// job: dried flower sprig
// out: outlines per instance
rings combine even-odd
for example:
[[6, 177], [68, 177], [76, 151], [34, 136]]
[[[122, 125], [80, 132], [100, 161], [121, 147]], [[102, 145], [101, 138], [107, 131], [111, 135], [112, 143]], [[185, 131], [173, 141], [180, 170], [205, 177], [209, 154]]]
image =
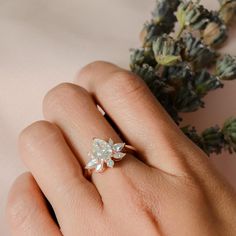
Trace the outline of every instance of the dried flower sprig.
[[224, 137], [224, 142], [225, 140], [224, 146], [228, 149], [230, 153], [235, 152], [236, 152], [236, 119], [234, 118], [230, 118], [230, 119], [226, 121], [222, 130], [222, 133]]
[[156, 6], [152, 14], [152, 19], [148, 22], [145, 23], [142, 31], [140, 37], [143, 44], [143, 47], [150, 47], [152, 46], [152, 42], [159, 36], [160, 36], [165, 33], [169, 34], [169, 33], [173, 31], [175, 25], [176, 19], [176, 17], [174, 13], [176, 10], [180, 2], [180, 0], [159, 0], [156, 2]]
[[176, 122], [177, 123], [183, 120], [179, 117], [178, 112], [172, 103], [172, 95], [175, 91], [175, 88], [167, 84], [164, 78], [162, 79], [158, 76], [155, 69], [151, 66], [147, 64], [142, 64], [144, 65], [134, 65], [132, 71], [143, 79], [159, 102], [163, 105], [167, 111]]
[[213, 47], [219, 47], [225, 42], [228, 37], [228, 34], [227, 27], [222, 19], [220, 18], [219, 13], [220, 12], [212, 11], [210, 15], [209, 13], [209, 21], [204, 30], [201, 31], [201, 33], [202, 39], [205, 44], [210, 46]]
[[221, 153], [225, 143], [224, 141], [224, 137], [219, 127], [220, 126], [216, 126], [208, 128], [205, 130], [200, 134], [198, 134], [195, 128], [195, 127], [186, 126], [186, 127], [181, 128], [182, 130], [185, 134], [187, 136], [192, 140], [203, 150], [209, 155], [212, 153], [216, 153], [217, 154]]
[[167, 66], [175, 65], [180, 62], [181, 62], [182, 59], [180, 54], [181, 52], [181, 47], [178, 41], [176, 41], [171, 37], [165, 34], [156, 39], [153, 43], [153, 50], [156, 61], [158, 65], [162, 65]]
[[193, 78], [193, 85], [194, 89], [198, 96], [202, 98], [210, 91], [212, 91], [216, 89], [221, 88], [223, 87], [223, 83], [220, 81], [219, 77], [213, 75], [208, 72], [208, 71], [204, 69], [198, 72], [197, 72]]
[[[217, 51], [216, 47], [221, 46], [227, 38], [228, 27], [235, 15], [235, 4], [236, 0], [220, 0], [220, 7], [219, 11], [210, 11], [203, 7], [199, 1], [171, 0], [157, 0], [156, 7], [152, 14], [152, 19], [145, 24], [141, 35], [142, 47], [138, 49], [132, 49], [130, 64], [131, 70], [142, 78], [156, 97], [175, 121], [178, 125], [183, 120], [180, 116], [181, 112], [191, 112], [205, 106], [203, 99], [207, 93], [216, 89], [223, 87], [223, 81], [236, 79], [236, 56], [222, 55]], [[207, 129], [199, 135], [194, 127], [188, 126], [181, 128], [184, 133], [208, 154], [215, 153], [219, 153], [224, 149], [230, 152], [236, 152], [236, 119], [232, 118], [225, 122], [222, 128], [215, 126]], [[177, 37], [173, 37], [174, 27], [177, 20], [179, 30]]]
[[211, 66], [215, 61], [218, 55], [216, 51], [211, 48], [207, 45], [206, 45], [198, 38], [194, 37], [191, 33], [187, 33], [183, 38], [184, 48], [183, 60], [190, 62], [195, 71], [196, 70], [200, 69], [199, 68]]
[[227, 150], [231, 153], [236, 152], [236, 119], [234, 118], [229, 118], [224, 124], [222, 128], [216, 125], [216, 126], [208, 128], [201, 133], [202, 134], [197, 134], [195, 127], [186, 126], [182, 128], [181, 128], [183, 132], [209, 155], [212, 153], [214, 153], [218, 154], [222, 152], [222, 150]]
[[236, 79], [236, 57], [234, 56], [229, 55], [225, 55], [217, 61], [216, 68], [216, 75], [222, 80], [231, 80]]
[[203, 42], [207, 45], [217, 47], [223, 43], [227, 38], [227, 24], [234, 18], [236, 6], [234, 0], [231, 1], [229, 0], [225, 3], [222, 2], [221, 8], [218, 12], [214, 11], [208, 11], [204, 6], [200, 4], [200, 0], [196, 1], [186, 1], [182, 0], [177, 9], [176, 15], [178, 23], [178, 27], [179, 29], [177, 34], [177, 38], [180, 38], [184, 30], [195, 31], [199, 31], [201, 35]]
[[177, 19], [179, 24], [179, 31], [177, 37], [180, 37], [181, 34], [186, 27], [189, 27], [193, 29], [193, 30], [197, 30], [204, 29], [206, 25], [209, 21], [208, 17], [209, 15], [209, 11], [201, 5], [199, 3], [200, 1], [195, 2], [191, 1], [182, 1], [178, 7], [176, 14]]
[[[176, 18], [173, 12], [175, 12], [180, 2], [179, 0], [159, 0], [157, 3], [155, 8], [152, 14], [153, 21], [156, 23], [160, 23], [166, 27], [170, 30], [172, 30], [173, 29]], [[167, 27], [168, 26], [170, 27]]]

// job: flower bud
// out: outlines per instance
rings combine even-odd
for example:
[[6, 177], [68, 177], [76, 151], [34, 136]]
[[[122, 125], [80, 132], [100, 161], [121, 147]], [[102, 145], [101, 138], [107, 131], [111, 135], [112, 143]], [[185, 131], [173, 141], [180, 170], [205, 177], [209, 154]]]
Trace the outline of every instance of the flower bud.
[[202, 139], [203, 150], [208, 154], [213, 153], [217, 153], [217, 154], [221, 153], [221, 151], [223, 147], [224, 142], [223, 135], [221, 132], [220, 128], [217, 126], [213, 126], [215, 127], [211, 127], [203, 131], [201, 135]]
[[219, 12], [219, 16], [226, 25], [229, 25], [233, 20], [236, 16], [236, 1], [234, 0], [228, 0], [227, 2], [222, 5], [220, 10]]
[[200, 97], [204, 97], [208, 92], [223, 87], [223, 85], [221, 82], [218, 78], [218, 77], [211, 75], [207, 70], [203, 70], [196, 73], [193, 78], [193, 84], [195, 91]]
[[197, 110], [201, 107], [204, 107], [204, 103], [198, 95], [194, 90], [186, 86], [182, 86], [176, 91], [176, 95], [174, 99], [175, 106], [178, 111], [181, 112], [192, 112]]
[[217, 22], [211, 21], [213, 22], [209, 22], [206, 27], [203, 31], [202, 33], [203, 41], [206, 45], [215, 46], [217, 46], [224, 42], [227, 38], [227, 29], [225, 25], [225, 24]]
[[173, 12], [175, 12], [180, 2], [180, 0], [157, 0], [156, 2], [156, 6], [153, 12], [152, 13], [153, 18], [155, 22], [159, 22], [166, 21], [169, 17], [173, 18]]
[[226, 121], [222, 130], [226, 144], [225, 145], [227, 149], [228, 149], [231, 154], [233, 151], [236, 152], [236, 118], [231, 118]]
[[181, 129], [185, 135], [189, 138], [196, 144], [200, 147], [202, 148], [202, 142], [200, 134], [199, 136], [198, 134], [195, 127], [191, 127], [190, 125], [186, 125], [188, 126], [181, 127]]
[[180, 2], [180, 0], [157, 0], [156, 2], [156, 6], [153, 12], [152, 13], [152, 17], [151, 21], [145, 24], [143, 29], [140, 34], [140, 39], [143, 44], [144, 47], [149, 47], [152, 45], [152, 41], [153, 41], [159, 36], [165, 33], [169, 34], [173, 29], [176, 21], [176, 17], [174, 14]]
[[200, 39], [196, 38], [190, 33], [187, 33], [182, 39], [182, 40], [184, 44], [183, 56], [185, 61], [191, 62], [192, 67], [196, 70], [200, 68], [202, 68], [210, 66], [215, 60], [217, 56], [216, 52], [208, 46], [204, 44], [203, 43]]
[[147, 22], [144, 26], [140, 34], [140, 39], [143, 45], [143, 47], [151, 47], [152, 45], [152, 43], [157, 37], [161, 35], [165, 32], [163, 28], [160, 24], [156, 23], [155, 24], [152, 20], [151, 22]]
[[200, 6], [199, 1], [196, 2], [190, 1], [186, 2], [182, 2], [179, 6], [177, 10], [176, 16], [181, 28], [188, 26], [196, 30], [204, 29], [209, 20], [208, 18], [209, 12], [208, 10], [201, 5]]
[[153, 65], [151, 64], [155, 65], [156, 63], [153, 52], [151, 48], [141, 48], [139, 49], [131, 49], [130, 61], [130, 65], [131, 69], [136, 65], [148, 64]]
[[225, 55], [224, 57], [219, 59], [216, 64], [216, 75], [222, 80], [231, 80], [236, 79], [236, 57], [229, 55]]
[[171, 37], [165, 34], [165, 35], [158, 37], [156, 41], [153, 42], [153, 50], [155, 57], [156, 60], [158, 64], [166, 66], [171, 66], [179, 63], [182, 59], [180, 54], [181, 52], [181, 48], [179, 42], [177, 42]]

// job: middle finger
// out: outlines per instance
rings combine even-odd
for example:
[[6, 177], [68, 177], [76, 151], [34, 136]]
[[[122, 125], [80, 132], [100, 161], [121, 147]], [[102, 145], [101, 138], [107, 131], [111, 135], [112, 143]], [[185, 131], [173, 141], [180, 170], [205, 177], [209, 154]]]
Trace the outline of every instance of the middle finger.
[[[62, 130], [67, 140], [82, 166], [86, 164], [90, 158], [89, 158], [88, 153], [91, 148], [91, 144], [94, 137], [102, 139], [107, 141], [111, 137], [116, 144], [122, 142], [119, 136], [98, 110], [89, 93], [84, 89], [78, 86], [68, 83], [64, 83], [51, 90], [45, 97], [43, 107], [45, 118], [59, 126]], [[148, 167], [142, 162], [132, 156], [129, 154], [120, 162], [115, 164], [115, 168], [111, 170], [107, 170], [103, 173], [94, 173], [92, 176], [92, 180], [96, 185], [100, 193], [107, 194], [107, 196], [114, 195], [117, 189], [125, 187], [124, 178], [128, 178], [135, 175], [136, 172], [142, 171]], [[114, 189], [111, 193], [110, 189]]]

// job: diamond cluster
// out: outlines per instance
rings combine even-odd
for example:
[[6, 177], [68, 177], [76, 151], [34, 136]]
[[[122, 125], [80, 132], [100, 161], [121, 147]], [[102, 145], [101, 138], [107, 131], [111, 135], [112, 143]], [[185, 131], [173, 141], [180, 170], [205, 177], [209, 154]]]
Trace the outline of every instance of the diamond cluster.
[[114, 144], [113, 140], [111, 139], [107, 142], [101, 139], [95, 138], [93, 139], [92, 148], [92, 152], [88, 154], [91, 158], [91, 159], [88, 163], [85, 168], [88, 169], [93, 169], [97, 172], [102, 172], [104, 169], [104, 165], [106, 162], [107, 167], [113, 168], [113, 167], [115, 163], [114, 161], [118, 161], [122, 159], [126, 154], [127, 153], [120, 152], [124, 149], [125, 143], [118, 143]]

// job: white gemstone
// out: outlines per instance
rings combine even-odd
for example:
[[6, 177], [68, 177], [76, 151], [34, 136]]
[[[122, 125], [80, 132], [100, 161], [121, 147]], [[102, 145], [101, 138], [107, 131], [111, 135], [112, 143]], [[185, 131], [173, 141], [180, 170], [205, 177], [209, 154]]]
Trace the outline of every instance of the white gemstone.
[[126, 143], [118, 143], [113, 145], [113, 150], [116, 150], [114, 151], [119, 152], [124, 148], [125, 144]]
[[87, 169], [91, 169], [96, 167], [95, 166], [98, 164], [98, 160], [97, 159], [93, 159], [89, 161], [85, 168]]
[[111, 144], [111, 147], [114, 143], [112, 139], [110, 138], [108, 142], [110, 146]]
[[95, 158], [102, 160], [102, 159], [104, 160], [111, 157], [113, 152], [111, 145], [105, 141], [100, 139], [94, 139], [92, 149], [92, 153]]
[[96, 169], [95, 167], [96, 171], [97, 172], [102, 172], [103, 170], [103, 162], [99, 163], [101, 164], [97, 164]]
[[127, 153], [118, 152], [114, 154], [113, 153], [113, 157], [116, 159], [121, 160], [126, 154]]
[[114, 164], [114, 161], [111, 159], [107, 161], [107, 166], [111, 168], [113, 168]]

